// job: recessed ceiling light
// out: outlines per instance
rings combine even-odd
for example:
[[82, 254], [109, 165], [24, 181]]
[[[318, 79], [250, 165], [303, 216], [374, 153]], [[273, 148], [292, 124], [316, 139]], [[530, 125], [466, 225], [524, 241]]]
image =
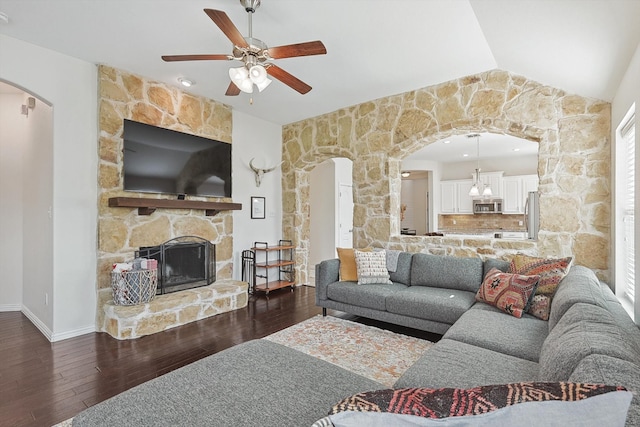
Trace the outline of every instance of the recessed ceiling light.
[[444, 144], [448, 144], [452, 141], [448, 140], [443, 141]]
[[470, 155], [466, 153], [465, 154], [464, 152], [463, 157], [467, 157]]
[[180, 77], [178, 80], [184, 87], [190, 87], [195, 84], [195, 81], [191, 80], [187, 78]]
[[520, 151], [520, 148], [514, 148], [513, 151], [516, 152]]

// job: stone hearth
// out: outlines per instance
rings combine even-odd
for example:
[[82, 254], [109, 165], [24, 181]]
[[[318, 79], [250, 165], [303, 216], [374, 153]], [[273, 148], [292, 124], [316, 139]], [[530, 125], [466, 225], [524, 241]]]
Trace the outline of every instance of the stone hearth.
[[101, 289], [98, 295], [100, 309], [98, 315], [98, 330], [104, 331], [118, 339], [132, 339], [151, 334], [219, 314], [248, 306], [248, 283], [228, 279], [217, 281], [210, 285], [163, 295], [158, 295], [151, 301], [145, 304], [129, 306], [120, 306], [113, 303], [111, 289]]

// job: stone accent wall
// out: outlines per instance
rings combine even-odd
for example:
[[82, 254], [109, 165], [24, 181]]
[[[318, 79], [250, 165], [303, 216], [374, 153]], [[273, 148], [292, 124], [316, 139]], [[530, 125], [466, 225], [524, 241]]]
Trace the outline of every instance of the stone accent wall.
[[[518, 251], [541, 256], [573, 256], [576, 264], [592, 268], [606, 281], [609, 276], [610, 217], [610, 103], [570, 94], [502, 70], [493, 70], [405, 93], [371, 101], [288, 125], [283, 128], [283, 234], [298, 247], [296, 263], [299, 282], [307, 283], [309, 240], [309, 172], [324, 160], [334, 157], [345, 157], [353, 160], [354, 242], [355, 247], [371, 246], [458, 256], [498, 257], [507, 259]], [[429, 143], [455, 135], [478, 132], [508, 134], [539, 143], [540, 234], [537, 242], [496, 241], [490, 242], [472, 240], [400, 236], [401, 160]]]
[[[231, 211], [223, 211], [212, 217], [205, 216], [204, 210], [159, 209], [149, 216], [138, 215], [136, 208], [110, 208], [107, 200], [112, 197], [169, 197], [158, 195], [123, 191], [122, 157], [123, 141], [123, 118], [231, 143], [232, 127], [232, 112], [230, 107], [212, 100], [192, 95], [170, 86], [106, 66], [99, 66], [99, 161], [98, 184], [99, 189], [98, 248], [98, 262], [97, 281], [99, 290], [110, 288], [110, 272], [112, 264], [133, 259], [134, 251], [141, 246], [155, 246], [175, 237], [190, 235], [202, 237], [216, 244], [217, 266], [217, 280], [232, 278], [233, 218]], [[198, 198], [204, 200], [231, 202], [229, 198]], [[98, 314], [102, 311], [103, 301], [98, 300]]]
[[103, 301], [99, 315], [99, 328], [114, 337], [120, 339], [132, 339], [151, 334], [246, 306], [248, 302], [248, 283], [231, 280], [219, 280], [211, 285], [169, 294], [157, 296], [148, 303], [130, 306], [118, 306], [113, 303], [110, 289], [100, 290], [98, 299]]

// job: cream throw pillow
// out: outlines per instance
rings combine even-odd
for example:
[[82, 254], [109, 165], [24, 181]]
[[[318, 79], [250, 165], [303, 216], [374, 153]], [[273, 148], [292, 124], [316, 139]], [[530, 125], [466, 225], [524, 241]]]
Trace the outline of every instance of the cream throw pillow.
[[391, 284], [390, 276], [386, 264], [386, 250], [367, 252], [356, 250], [355, 253], [355, 258], [357, 269], [357, 276], [358, 284]]

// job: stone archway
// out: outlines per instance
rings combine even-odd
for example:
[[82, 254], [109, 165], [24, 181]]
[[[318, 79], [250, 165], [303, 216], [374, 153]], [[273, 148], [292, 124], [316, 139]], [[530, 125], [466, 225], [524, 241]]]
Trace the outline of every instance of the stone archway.
[[[494, 70], [394, 96], [379, 99], [285, 126], [283, 130], [283, 228], [285, 237], [293, 239], [298, 247], [297, 266], [299, 275], [306, 274], [308, 250], [308, 171], [327, 158], [339, 155], [353, 159], [354, 211], [354, 244], [463, 256], [492, 256], [507, 257], [516, 251], [543, 256], [574, 256], [575, 263], [595, 269], [601, 277], [607, 280], [610, 233], [610, 103], [568, 94], [561, 90], [543, 85], [505, 71]], [[540, 178], [541, 206], [541, 229], [538, 242], [471, 241], [464, 242], [432, 237], [399, 238], [400, 163], [402, 159], [425, 145], [448, 136], [470, 132], [487, 132], [508, 134], [540, 143], [538, 173]], [[306, 277], [299, 276], [298, 280], [305, 284]]]

